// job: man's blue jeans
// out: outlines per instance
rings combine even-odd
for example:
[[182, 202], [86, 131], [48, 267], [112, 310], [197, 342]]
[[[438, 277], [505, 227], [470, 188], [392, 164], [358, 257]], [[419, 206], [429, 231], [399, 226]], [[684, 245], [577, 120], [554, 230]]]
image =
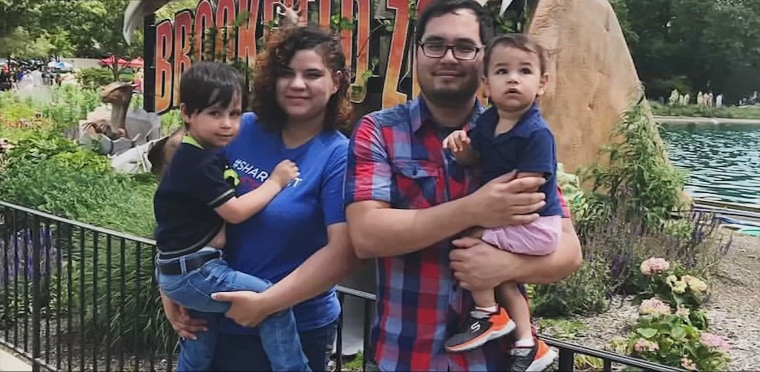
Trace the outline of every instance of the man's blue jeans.
[[[177, 371], [208, 371], [214, 356], [217, 342], [218, 322], [222, 313], [226, 312], [230, 307], [229, 303], [212, 300], [210, 295], [216, 292], [237, 291], [247, 291], [262, 292], [272, 285], [268, 281], [233, 270], [222, 258], [209, 261], [196, 270], [178, 275], [165, 275], [157, 272], [158, 283], [164, 294], [178, 304], [191, 310], [191, 317], [206, 320], [208, 331], [196, 333], [197, 340], [183, 340]], [[309, 371], [308, 362], [304, 354], [292, 311], [289, 309], [270, 316], [258, 326], [262, 338], [268, 341], [264, 345], [264, 349], [274, 371]], [[157, 265], [180, 261], [181, 267], [185, 268], [184, 261], [199, 255], [208, 255], [209, 251], [202, 251], [167, 260], [157, 259]]]

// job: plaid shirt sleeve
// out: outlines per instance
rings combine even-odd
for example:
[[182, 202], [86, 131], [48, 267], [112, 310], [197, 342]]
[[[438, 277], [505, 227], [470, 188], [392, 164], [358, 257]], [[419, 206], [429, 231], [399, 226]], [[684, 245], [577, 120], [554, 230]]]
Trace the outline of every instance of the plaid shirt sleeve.
[[349, 145], [344, 192], [344, 203], [347, 205], [354, 202], [369, 200], [376, 200], [391, 203], [391, 188], [392, 180], [390, 163], [383, 139], [381, 128], [370, 116], [364, 116], [360, 121], [355, 129]]

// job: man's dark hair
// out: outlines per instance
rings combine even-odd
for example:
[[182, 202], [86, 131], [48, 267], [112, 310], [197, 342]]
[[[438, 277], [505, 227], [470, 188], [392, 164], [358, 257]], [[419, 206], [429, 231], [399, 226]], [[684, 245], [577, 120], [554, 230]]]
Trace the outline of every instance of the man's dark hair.
[[192, 115], [213, 106], [227, 107], [237, 95], [240, 100], [242, 110], [242, 103], [243, 81], [239, 73], [231, 66], [223, 63], [202, 61], [191, 65], [182, 75], [180, 81], [180, 103], [185, 105], [185, 114]]
[[484, 57], [484, 74], [488, 75], [488, 70], [494, 48], [498, 46], [509, 47], [515, 48], [530, 53], [537, 54], [539, 61], [540, 73], [543, 74], [546, 70], [546, 60], [544, 48], [530, 36], [523, 34], [516, 34], [505, 34], [495, 37], [487, 46]]
[[493, 25], [493, 20], [487, 9], [474, 0], [436, 0], [427, 5], [418, 18], [416, 27], [415, 36], [417, 42], [421, 42], [421, 39], [425, 32], [427, 25], [431, 19], [436, 18], [460, 9], [470, 9], [476, 16], [479, 23], [479, 33], [482, 45], [488, 44], [494, 34]]

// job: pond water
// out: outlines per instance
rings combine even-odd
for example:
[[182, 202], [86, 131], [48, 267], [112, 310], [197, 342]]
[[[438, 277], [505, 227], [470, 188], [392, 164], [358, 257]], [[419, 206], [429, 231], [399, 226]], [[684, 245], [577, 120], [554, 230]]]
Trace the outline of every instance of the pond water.
[[661, 135], [668, 145], [668, 156], [675, 165], [689, 172], [686, 189], [693, 197], [748, 204], [760, 204], [760, 126], [721, 124], [667, 124], [660, 127]]

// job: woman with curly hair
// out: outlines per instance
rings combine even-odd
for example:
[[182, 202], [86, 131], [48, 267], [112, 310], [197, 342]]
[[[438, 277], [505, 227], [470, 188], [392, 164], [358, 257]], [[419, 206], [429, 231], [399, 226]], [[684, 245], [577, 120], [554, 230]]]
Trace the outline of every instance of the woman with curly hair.
[[[239, 196], [255, 189], [266, 181], [277, 164], [286, 158], [294, 162], [301, 173], [255, 216], [241, 223], [227, 225], [227, 242], [228, 262], [233, 269], [271, 281], [273, 285], [261, 294], [247, 291], [215, 293], [214, 300], [231, 302], [231, 308], [221, 322], [211, 370], [272, 370], [256, 326], [268, 316], [292, 307], [300, 340], [311, 371], [326, 371], [336, 334], [340, 307], [334, 287], [358, 263], [350, 243], [345, 220], [342, 195], [348, 140], [339, 130], [347, 126], [350, 114], [347, 92], [349, 81], [345, 58], [337, 37], [314, 26], [296, 26], [271, 36], [265, 52], [258, 57], [252, 105], [254, 113], [243, 114], [238, 135], [225, 149], [226, 159], [240, 180], [235, 192]], [[170, 321], [181, 337], [192, 338], [204, 329], [204, 320], [191, 318], [184, 309], [164, 298], [164, 307]]]

